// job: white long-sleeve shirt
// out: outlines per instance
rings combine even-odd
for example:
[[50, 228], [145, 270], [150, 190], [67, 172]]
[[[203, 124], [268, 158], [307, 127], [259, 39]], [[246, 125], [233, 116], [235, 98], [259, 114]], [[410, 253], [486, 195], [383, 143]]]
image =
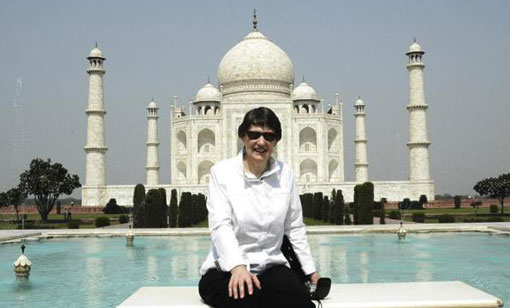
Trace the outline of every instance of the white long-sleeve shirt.
[[306, 236], [305, 227], [302, 218], [302, 210], [294, 174], [289, 166], [271, 158], [269, 170], [265, 171], [260, 178], [244, 171], [242, 151], [238, 156], [220, 162], [211, 168], [210, 172], [209, 193], [207, 208], [209, 212], [209, 226], [212, 240], [211, 251], [200, 269], [200, 275], [204, 274], [210, 269], [215, 267], [224, 271], [229, 271], [236, 266], [244, 264], [250, 272], [257, 274], [272, 266], [282, 264], [289, 265], [281, 250], [283, 235], [287, 235], [301, 263], [304, 273], [308, 275], [316, 271]]

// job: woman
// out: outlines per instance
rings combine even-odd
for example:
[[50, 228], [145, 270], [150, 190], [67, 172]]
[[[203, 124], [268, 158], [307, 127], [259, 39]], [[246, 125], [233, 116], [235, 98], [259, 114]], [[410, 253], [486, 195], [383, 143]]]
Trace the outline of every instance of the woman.
[[280, 250], [284, 234], [288, 237], [301, 263], [304, 273], [310, 276], [311, 283], [316, 285], [319, 276], [313, 261], [305, 233], [299, 196], [294, 175], [289, 166], [272, 158], [271, 155], [277, 143], [281, 138], [281, 126], [279, 120], [272, 110], [261, 106], [248, 112], [238, 130], [238, 135], [244, 144], [243, 151], [236, 157], [222, 161], [211, 168], [208, 201], [209, 221], [212, 243], [212, 249], [200, 270], [202, 277], [199, 284], [199, 291], [204, 302], [216, 308], [243, 307], [279, 307], [306, 308], [315, 306], [310, 299], [308, 291], [295, 273], [290, 270], [286, 259]]

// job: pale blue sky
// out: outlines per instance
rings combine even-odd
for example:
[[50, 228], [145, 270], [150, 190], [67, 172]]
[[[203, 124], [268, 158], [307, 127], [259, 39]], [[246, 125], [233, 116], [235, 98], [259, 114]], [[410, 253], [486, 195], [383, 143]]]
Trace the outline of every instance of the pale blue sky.
[[179, 94], [181, 104], [188, 101], [209, 77], [216, 84], [217, 67], [223, 55], [251, 29], [252, 9], [257, 8], [260, 31], [285, 50], [293, 61], [298, 83], [303, 73], [322, 99], [332, 102], [337, 91], [344, 103], [344, 136], [346, 179], [353, 180], [354, 132], [353, 104], [359, 93], [366, 103], [369, 170], [369, 177], [374, 180], [406, 179], [408, 175], [407, 126], [407, 105], [408, 85], [405, 54], [415, 35], [425, 51], [425, 82], [430, 146], [431, 174], [436, 183], [436, 193], [473, 194], [472, 187], [479, 179], [510, 171], [510, 98], [510, 38], [510, 1], [150, 1], [0, 1], [0, 58], [2, 62], [0, 78], [0, 192], [17, 184], [19, 175], [34, 157], [50, 158], [63, 164], [84, 181], [87, 91], [87, 55], [97, 40], [106, 57], [105, 91], [107, 159], [107, 180], [109, 184], [131, 184], [145, 181], [146, 106], [153, 96], [160, 107], [160, 145], [161, 183], [168, 183], [170, 178], [169, 147], [169, 109], [172, 97]]

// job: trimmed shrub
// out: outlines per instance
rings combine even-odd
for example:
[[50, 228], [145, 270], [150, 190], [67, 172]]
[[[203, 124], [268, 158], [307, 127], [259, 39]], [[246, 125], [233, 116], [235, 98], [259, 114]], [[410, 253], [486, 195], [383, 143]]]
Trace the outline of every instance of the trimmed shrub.
[[305, 211], [304, 216], [309, 218], [313, 218], [314, 216], [313, 204], [314, 196], [312, 193], [307, 193], [303, 195], [305, 203], [304, 208]]
[[168, 226], [168, 222], [167, 218], [168, 208], [166, 197], [166, 190], [163, 188], [159, 188], [158, 190], [160, 194], [160, 197], [158, 205], [159, 226], [159, 228], [167, 228]]
[[400, 211], [396, 210], [391, 210], [389, 213], [388, 217], [391, 219], [399, 220], [401, 219], [401, 215]]
[[192, 225], [196, 224], [196, 223], [200, 222], [200, 217], [198, 199], [198, 195], [196, 194], [192, 194], [191, 197], [191, 219]]
[[483, 220], [478, 218], [474, 218], [468, 219], [469, 218], [464, 218], [463, 221], [465, 223], [477, 223], [484, 222]]
[[420, 195], [419, 202], [419, 204], [420, 202], [422, 209], [424, 205], [428, 203], [428, 201], [427, 196], [422, 194], [423, 195]]
[[103, 209], [103, 212], [106, 214], [121, 214], [125, 213], [125, 212], [122, 207], [118, 206], [115, 198], [111, 198]]
[[381, 224], [385, 224], [385, 215], [386, 217], [385, 208], [385, 204], [387, 203], [387, 199], [382, 197], [379, 203], [380, 203], [381, 210], [381, 214], [379, 223]]
[[125, 214], [119, 216], [119, 222], [120, 224], [124, 224], [129, 222], [129, 218], [128, 215], [123, 215]]
[[94, 223], [95, 227], [99, 228], [102, 227], [108, 226], [110, 225], [110, 221], [108, 217], [107, 217], [102, 216], [100, 217], [95, 218]]
[[204, 221], [208, 219], [207, 203], [205, 195], [201, 193], [199, 193], [198, 196], [198, 202], [199, 218], [198, 222]]
[[191, 193], [189, 192], [183, 192], [181, 195], [178, 211], [178, 227], [190, 227], [192, 224], [192, 219], [191, 198]]
[[145, 225], [145, 201], [146, 197], [145, 192], [145, 188], [142, 184], [138, 184], [135, 186], [133, 200], [133, 206], [134, 228], [143, 228]]
[[454, 223], [455, 221], [455, 217], [449, 214], [443, 214], [438, 217], [439, 224], [440, 223]]
[[316, 192], [313, 196], [313, 218], [318, 220], [322, 220], [322, 210], [323, 196], [322, 192]]
[[324, 197], [322, 205], [322, 221], [327, 222], [329, 221], [330, 205], [329, 197], [328, 196], [324, 196]]
[[352, 223], [350, 215], [350, 211], [351, 213], [349, 206], [346, 204], [344, 204], [344, 224], [347, 225], [351, 225]]
[[411, 201], [411, 203], [410, 208], [413, 209], [423, 209], [423, 207], [422, 203], [421, 203], [418, 201]]
[[67, 228], [70, 229], [79, 229], [80, 223], [78, 220], [73, 220], [67, 223]]
[[456, 195], [455, 197], [454, 195], [454, 208], [456, 209], [460, 209], [461, 207], [461, 197], [460, 195]]
[[416, 212], [412, 214], [412, 221], [418, 223], [424, 223], [425, 221], [425, 213], [421, 212]]
[[335, 196], [333, 201], [331, 213], [330, 217], [330, 221], [332, 224], [339, 225], [343, 225], [344, 223], [344, 200], [343, 195], [341, 190], [339, 190], [335, 192]]
[[406, 210], [411, 208], [411, 202], [409, 198], [404, 198], [403, 201], [398, 203], [398, 208], [402, 210]]
[[489, 210], [490, 213], [493, 214], [497, 214], [499, 213], [499, 209], [498, 205], [494, 204], [491, 204]]
[[147, 193], [145, 201], [145, 219], [144, 228], [158, 228], [160, 220], [159, 213], [160, 193], [158, 189], [150, 189]]
[[177, 227], [177, 215], [178, 211], [177, 202], [177, 191], [176, 189], [172, 189], [171, 193], [171, 197], [169, 211], [169, 220], [170, 228], [174, 228]]
[[366, 182], [360, 185], [356, 185], [354, 189], [354, 202], [355, 224], [373, 224], [373, 205], [374, 199], [373, 184], [370, 182]]

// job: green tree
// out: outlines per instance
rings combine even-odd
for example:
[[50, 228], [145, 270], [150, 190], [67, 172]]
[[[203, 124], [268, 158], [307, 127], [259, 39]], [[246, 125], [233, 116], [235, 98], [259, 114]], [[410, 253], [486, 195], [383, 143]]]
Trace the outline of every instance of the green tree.
[[207, 220], [208, 216], [207, 206], [207, 202], [204, 194], [200, 193], [198, 194], [199, 208], [199, 213], [200, 213], [199, 217], [199, 221], [203, 221]]
[[349, 204], [344, 204], [344, 216], [345, 216], [344, 220], [344, 224], [347, 225], [351, 225], [352, 223], [351, 216], [350, 218], [351, 212], [351, 208], [350, 210]]
[[133, 200], [133, 210], [134, 224], [134, 228], [143, 228], [145, 225], [145, 212], [146, 208], [145, 206], [146, 198], [145, 189], [144, 185], [138, 183], [135, 187], [134, 191]]
[[149, 228], [156, 228], [160, 227], [160, 208], [159, 210], [161, 199], [161, 195], [158, 189], [150, 189], [147, 193], [145, 200], [145, 214], [144, 219], [145, 217], [144, 227]]
[[343, 225], [344, 223], [344, 200], [343, 195], [341, 190], [339, 190], [335, 192], [335, 196], [332, 201], [333, 201], [331, 206], [332, 210], [330, 211], [331, 215], [330, 220], [331, 223], [337, 225]]
[[480, 201], [474, 201], [470, 204], [475, 210], [475, 215], [476, 217], [479, 208], [482, 204], [482, 202]]
[[192, 219], [191, 198], [191, 193], [189, 192], [183, 192], [181, 195], [178, 212], [178, 227], [182, 228], [183, 227], [190, 227], [192, 224]]
[[461, 197], [460, 195], [456, 195], [455, 197], [454, 195], [454, 208], [456, 209], [460, 209], [461, 207]]
[[355, 224], [373, 224], [373, 212], [374, 194], [374, 190], [372, 182], [367, 182], [355, 186], [354, 203], [356, 213], [356, 217]]
[[19, 213], [18, 208], [25, 200], [27, 196], [20, 188], [16, 187], [10, 189], [6, 192], [0, 194], [0, 206], [7, 206], [12, 205], [15, 210], [16, 216], [16, 220], [19, 221]]
[[51, 163], [51, 159], [45, 160], [37, 158], [31, 161], [29, 169], [23, 172], [20, 176], [20, 182], [19, 187], [24, 194], [29, 195], [33, 195], [40, 215], [43, 223], [47, 223], [49, 214], [53, 208], [56, 201], [62, 194], [70, 195], [75, 188], [81, 187], [78, 175], [70, 175], [67, 169], [63, 167], [60, 163]]
[[319, 220], [321, 220], [322, 216], [322, 210], [323, 196], [322, 192], [316, 192], [313, 196], [313, 218]]
[[480, 181], [476, 184], [473, 188], [476, 192], [483, 196], [489, 196], [492, 198], [497, 198], [500, 203], [501, 207], [501, 214], [504, 214], [504, 199], [510, 196], [510, 173], [505, 173], [496, 178], [487, 178]]
[[167, 220], [168, 214], [168, 208], [166, 196], [166, 190], [163, 188], [159, 188], [158, 190], [160, 194], [159, 211], [160, 222], [159, 224], [160, 228], [167, 228], [168, 226], [168, 218]]
[[328, 196], [324, 196], [324, 197], [322, 205], [322, 221], [327, 222], [329, 221], [330, 203], [329, 198]]
[[174, 228], [177, 227], [177, 215], [178, 211], [177, 202], [177, 191], [176, 189], [172, 189], [171, 194], [170, 206], [169, 211], [169, 220], [170, 228]]
[[385, 224], [385, 204], [387, 203], [387, 199], [385, 198], [381, 198], [380, 201], [380, 208], [381, 212], [380, 221], [379, 223], [381, 224]]

